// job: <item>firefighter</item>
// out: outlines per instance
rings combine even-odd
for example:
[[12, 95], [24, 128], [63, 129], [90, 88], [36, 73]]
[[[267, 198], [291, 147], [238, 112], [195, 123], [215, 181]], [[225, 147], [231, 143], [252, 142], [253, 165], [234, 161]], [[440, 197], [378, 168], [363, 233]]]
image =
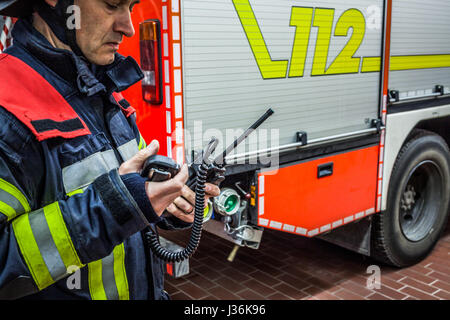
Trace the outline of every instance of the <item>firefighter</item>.
[[[167, 229], [188, 228], [193, 220], [194, 193], [185, 184], [188, 176], [186, 164], [177, 175], [164, 182], [150, 182], [139, 174], [145, 161], [149, 156], [158, 152], [158, 141], [153, 141], [148, 147], [137, 129], [134, 110], [119, 93], [142, 79], [143, 74], [136, 62], [116, 53], [123, 38], [135, 35], [131, 19], [131, 11], [138, 0], [8, 0], [0, 2], [0, 14], [19, 18], [12, 32], [13, 44], [0, 58], [0, 299], [28, 298], [35, 299], [169, 299], [163, 287], [164, 264], [147, 250], [143, 231], [156, 226]], [[206, 199], [219, 194], [218, 186], [206, 184]]]

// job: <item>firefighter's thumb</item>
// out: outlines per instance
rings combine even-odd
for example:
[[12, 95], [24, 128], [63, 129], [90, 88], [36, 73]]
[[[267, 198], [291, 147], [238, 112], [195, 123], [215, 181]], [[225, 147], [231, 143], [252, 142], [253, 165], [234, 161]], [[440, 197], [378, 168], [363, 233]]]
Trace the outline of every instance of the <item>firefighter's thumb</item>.
[[153, 140], [147, 147], [141, 150], [137, 153], [131, 158], [123, 163], [122, 164], [119, 169], [119, 174], [122, 175], [130, 173], [136, 173], [134, 172], [140, 173], [146, 160], [152, 155], [156, 155], [159, 150], [159, 143], [157, 140]]
[[140, 159], [144, 158], [144, 162], [149, 157], [158, 153], [159, 149], [159, 144], [158, 140], [153, 140], [147, 147], [137, 153], [136, 156]]

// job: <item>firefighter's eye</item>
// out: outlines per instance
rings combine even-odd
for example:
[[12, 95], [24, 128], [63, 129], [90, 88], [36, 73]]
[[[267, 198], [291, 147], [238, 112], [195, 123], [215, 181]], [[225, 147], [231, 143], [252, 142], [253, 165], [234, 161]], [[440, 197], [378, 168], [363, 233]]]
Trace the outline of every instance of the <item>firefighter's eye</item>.
[[118, 9], [118, 5], [112, 4], [108, 2], [105, 2], [106, 5], [108, 9], [113, 10]]

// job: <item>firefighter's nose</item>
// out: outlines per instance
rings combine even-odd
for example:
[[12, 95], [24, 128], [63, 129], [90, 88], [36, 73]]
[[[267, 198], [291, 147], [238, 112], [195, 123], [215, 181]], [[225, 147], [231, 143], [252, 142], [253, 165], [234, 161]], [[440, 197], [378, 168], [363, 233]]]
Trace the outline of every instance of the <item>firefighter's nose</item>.
[[114, 29], [115, 32], [118, 32], [122, 34], [127, 37], [131, 37], [135, 35], [135, 30], [132, 23], [131, 14], [128, 12], [119, 16], [115, 22]]

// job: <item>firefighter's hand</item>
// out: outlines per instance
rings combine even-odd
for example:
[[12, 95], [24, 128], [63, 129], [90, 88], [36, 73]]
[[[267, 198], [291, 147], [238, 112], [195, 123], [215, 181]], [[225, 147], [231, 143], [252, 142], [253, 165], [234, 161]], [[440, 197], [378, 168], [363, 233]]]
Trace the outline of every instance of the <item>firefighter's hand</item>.
[[[179, 173], [175, 177], [163, 182], [156, 182], [146, 181], [146, 192], [152, 206], [157, 215], [161, 216], [165, 209], [173, 203], [178, 198], [184, 194], [185, 184], [188, 179], [188, 169], [187, 165], [183, 165]], [[159, 148], [159, 144], [157, 140], [153, 140], [151, 144], [146, 148], [140, 151], [134, 156], [119, 167], [119, 175], [123, 175], [131, 173], [140, 173], [142, 170], [146, 159], [151, 156], [157, 154]]]
[[155, 212], [159, 216], [178, 198], [183, 194], [183, 190], [186, 182], [187, 182], [189, 174], [188, 173], [188, 166], [184, 163], [179, 173], [175, 177], [163, 182], [146, 182], [147, 186], [146, 190], [149, 199]]
[[[177, 197], [167, 208], [167, 211], [179, 219], [185, 222], [192, 223], [194, 220], [195, 193], [195, 192], [185, 185], [184, 185], [181, 196]], [[210, 183], [205, 183], [205, 207], [207, 206], [208, 200], [212, 197], [218, 196], [220, 193], [219, 187], [215, 185]]]

